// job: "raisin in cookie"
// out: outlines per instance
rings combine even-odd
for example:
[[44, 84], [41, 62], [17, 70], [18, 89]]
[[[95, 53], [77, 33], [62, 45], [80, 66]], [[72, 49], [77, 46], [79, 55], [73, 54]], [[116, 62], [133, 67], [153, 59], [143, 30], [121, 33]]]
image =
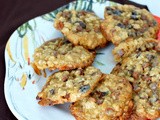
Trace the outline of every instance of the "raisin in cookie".
[[133, 97], [134, 103], [134, 107], [133, 112], [131, 116], [131, 120], [146, 120], [150, 119], [151, 120], [155, 120], [155, 119], [160, 117], [160, 81], [154, 81], [154, 82], [150, 80], [140, 79], [132, 83], [134, 92]]
[[125, 79], [111, 74], [107, 75], [105, 75], [104, 79], [103, 79], [90, 95], [81, 100], [74, 103], [70, 106], [71, 113], [73, 114], [76, 119], [77, 120], [127, 120], [129, 116], [133, 106], [131, 98], [132, 98], [132, 87], [128, 81], [128, 80]]
[[100, 30], [100, 25], [101, 19], [94, 14], [95, 13], [84, 11], [67, 10], [63, 10], [65, 11], [59, 12], [56, 16], [56, 18], [54, 22], [54, 27], [62, 32], [68, 39], [71, 42], [75, 45], [81, 45], [88, 49], [94, 49], [98, 47], [103, 47], [106, 45], [107, 41], [102, 34]]
[[67, 71], [62, 71], [55, 73], [48, 78], [46, 85], [45, 85], [40, 93], [39, 92], [37, 98], [39, 101], [40, 99], [39, 104], [43, 106], [49, 105], [62, 104], [66, 102], [74, 102], [80, 99], [82, 99], [86, 96], [93, 90], [97, 83], [101, 80], [102, 76], [102, 74], [99, 69], [95, 69], [97, 68], [90, 66], [84, 69], [79, 69]]
[[158, 22], [155, 20], [151, 13], [144, 9], [141, 9], [131, 5], [119, 5], [115, 6], [107, 6], [105, 9], [104, 15], [105, 19], [102, 23], [101, 26], [104, 36], [106, 36], [107, 39], [113, 42], [113, 44], [117, 45], [122, 42], [130, 40], [139, 38], [140, 37], [145, 37], [156, 38], [159, 28]]
[[127, 78], [131, 83], [133, 87], [134, 95], [133, 93], [134, 107], [133, 112], [130, 119], [133, 120], [145, 120], [149, 119], [154, 120], [159, 117], [160, 117], [160, 73], [160, 54], [153, 50], [152, 51], [148, 51], [136, 53], [134, 53], [130, 56], [129, 57], [122, 60], [122, 62], [118, 63], [116, 67], [113, 69], [112, 74], [119, 75], [119, 76]]
[[90, 52], [81, 46], [73, 46], [73, 44], [69, 42], [64, 38], [59, 38], [46, 42], [38, 48], [36, 49], [35, 50], [33, 57], [34, 58], [33, 65], [34, 63], [36, 67], [41, 70], [48, 68], [51, 70], [57, 69], [62, 70], [66, 70], [78, 68], [82, 68], [91, 65], [94, 60], [95, 54], [95, 52]]
[[136, 52], [144, 51], [153, 50], [160, 51], [160, 42], [157, 40], [150, 38], [141, 38], [131, 41], [124, 42], [115, 47], [112, 52], [113, 53], [114, 59], [117, 62], [119, 62], [126, 57], [127, 57], [133, 53]]
[[130, 56], [126, 58], [116, 65], [116, 66], [112, 71], [112, 73], [120, 76], [127, 77], [128, 80], [130, 80], [130, 82], [134, 82], [134, 81], [139, 79], [155, 81], [159, 81], [160, 79], [160, 54], [153, 50], [149, 51], [134, 53]]

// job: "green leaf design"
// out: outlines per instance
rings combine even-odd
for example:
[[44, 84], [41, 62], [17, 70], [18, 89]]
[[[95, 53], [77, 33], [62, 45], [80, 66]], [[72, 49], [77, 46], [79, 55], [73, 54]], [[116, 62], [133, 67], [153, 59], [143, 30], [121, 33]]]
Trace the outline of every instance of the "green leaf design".
[[95, 61], [96, 64], [97, 62], [97, 64], [102, 66], [105, 65], [105, 64], [98, 61]]
[[49, 13], [42, 16], [42, 19], [52, 22], [53, 22], [55, 18], [57, 13], [65, 9], [69, 9], [69, 10], [73, 9], [78, 10], [93, 11], [93, 3], [97, 3], [97, 2], [101, 4], [106, 2], [108, 0], [77, 0], [73, 2], [68, 4], [69, 5], [66, 5], [54, 11]]
[[90, 0], [87, 8], [87, 11], [93, 11], [92, 8], [93, 0]]
[[96, 55], [104, 55], [104, 53], [98, 52], [96, 52]]
[[[32, 31], [36, 28], [36, 24], [35, 20], [32, 20], [34, 24], [33, 26], [29, 24], [31, 23], [27, 22], [20, 26], [17, 30], [19, 37], [22, 38], [25, 36], [28, 30]], [[34, 28], [31, 27], [35, 26], [34, 27]]]
[[17, 31], [20, 38], [22, 38], [27, 32], [26, 27], [24, 26], [27, 26], [23, 24], [23, 25], [18, 28]]
[[95, 0], [101, 4], [105, 3], [107, 0]]
[[54, 22], [52, 21], [55, 19], [55, 15], [52, 11], [51, 13], [46, 14], [42, 16], [42, 18], [48, 21]]

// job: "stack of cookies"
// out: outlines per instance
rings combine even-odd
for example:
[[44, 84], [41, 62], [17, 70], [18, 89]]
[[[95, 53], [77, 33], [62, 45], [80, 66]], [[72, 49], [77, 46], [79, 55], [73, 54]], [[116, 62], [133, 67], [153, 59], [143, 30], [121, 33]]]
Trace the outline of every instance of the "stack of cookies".
[[[160, 117], [160, 56], [158, 52], [160, 51], [160, 44], [156, 39], [159, 26], [151, 14], [147, 10], [138, 8], [130, 5], [119, 5], [117, 6], [106, 7], [104, 11], [104, 20], [100, 18], [92, 12], [85, 11], [65, 10], [58, 13], [54, 22], [54, 27], [63, 33], [64, 37], [54, 39], [45, 43], [35, 50], [35, 52], [33, 56], [34, 60], [32, 64], [37, 74], [40, 74], [40, 70], [48, 69], [53, 70], [58, 69], [59, 71], [54, 73], [48, 77], [47, 81], [42, 90], [37, 96], [38, 103], [43, 106], [59, 104], [63, 104], [67, 102], [71, 102], [70, 109], [71, 112], [77, 120], [145, 120], [149, 119], [154, 120]], [[96, 49], [105, 47], [110, 40], [115, 46], [112, 52], [115, 60], [117, 64], [110, 74], [104, 74], [98, 69], [92, 66], [96, 53]]]

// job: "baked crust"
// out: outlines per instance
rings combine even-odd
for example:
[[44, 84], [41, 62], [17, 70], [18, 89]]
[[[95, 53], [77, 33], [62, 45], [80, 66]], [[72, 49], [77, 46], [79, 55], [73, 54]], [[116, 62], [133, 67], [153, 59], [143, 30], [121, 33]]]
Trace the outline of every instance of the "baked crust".
[[56, 29], [61, 31], [68, 39], [71, 42], [75, 45], [81, 45], [87, 49], [92, 49], [105, 47], [107, 43], [107, 41], [102, 34], [100, 28], [101, 19], [92, 12], [82, 11], [69, 10], [65, 10], [61, 12], [59, 12], [56, 16], [56, 18], [54, 22], [54, 26]]
[[133, 82], [138, 79], [148, 79], [154, 81], [158, 81], [160, 77], [160, 59], [160, 55], [154, 50], [149, 50], [151, 51], [140, 52], [131, 54], [130, 56], [124, 59], [115, 66], [111, 73], [114, 74], [124, 77], [125, 77], [131, 82]]
[[132, 41], [127, 41], [122, 43], [117, 46], [116, 45], [112, 52], [114, 57], [114, 60], [117, 62], [119, 62], [125, 58], [128, 57], [135, 52], [136, 53], [146, 51], [153, 50], [160, 51], [160, 42], [158, 40], [151, 38], [138, 38], [140, 39], [136, 39]]
[[131, 83], [133, 87], [134, 95], [133, 93], [134, 107], [133, 114], [132, 114], [130, 119], [134, 120], [137, 119], [139, 120], [140, 119], [144, 120], [149, 119], [154, 120], [160, 117], [160, 109], [159, 111], [160, 105], [160, 60], [160, 56], [156, 51], [152, 50], [153, 51], [148, 51], [136, 53], [132, 54], [130, 57], [126, 58], [116, 65], [117, 66], [113, 69], [112, 74], [119, 75], [119, 76], [127, 78]]
[[37, 98], [39, 100], [41, 100], [38, 103], [43, 106], [59, 104], [62, 104], [68, 102], [74, 102], [78, 100], [82, 99], [90, 93], [101, 79], [102, 78], [102, 74], [99, 69], [98, 69], [94, 67], [90, 66], [84, 69], [79, 69], [67, 71], [60, 71], [53, 74], [47, 79], [47, 82], [43, 88], [41, 92], [38, 93]]
[[103, 79], [90, 95], [81, 100], [74, 103], [70, 106], [71, 113], [75, 116], [76, 120], [127, 120], [129, 117], [132, 110], [133, 104], [131, 99], [132, 97], [132, 87], [128, 81], [126, 79], [109, 74], [110, 75], [105, 75], [104, 79]]
[[121, 43], [122, 42], [128, 41], [139, 38], [140, 37], [157, 38], [157, 34], [159, 29], [159, 25], [157, 21], [154, 18], [151, 13], [144, 9], [141, 9], [131, 5], [118, 5], [116, 6], [107, 6], [105, 9], [104, 14], [105, 20], [102, 22], [101, 27], [103, 35], [115, 45], [117, 45]]
[[155, 120], [159, 118], [160, 116], [160, 109], [159, 111], [160, 105], [160, 86], [159, 88], [160, 83], [157, 81], [146, 81], [143, 79], [139, 79], [141, 80], [138, 80], [132, 84], [133, 86], [134, 93], [133, 95], [134, 105], [133, 114], [131, 116], [131, 120], [137, 120], [135, 119], [142, 120], [146, 120], [150, 119], [151, 120]]
[[45, 42], [45, 43], [36, 49], [35, 50], [33, 57], [34, 59], [33, 64], [40, 70], [46, 69], [47, 68], [51, 70], [57, 69], [62, 70], [69, 70], [79, 68], [83, 68], [92, 64], [94, 60], [95, 56], [95, 52], [93, 51], [91, 52], [87, 50], [81, 46], [73, 46], [73, 44], [68, 41], [66, 40], [68, 39], [61, 37], [63, 38], [57, 38], [53, 40]]

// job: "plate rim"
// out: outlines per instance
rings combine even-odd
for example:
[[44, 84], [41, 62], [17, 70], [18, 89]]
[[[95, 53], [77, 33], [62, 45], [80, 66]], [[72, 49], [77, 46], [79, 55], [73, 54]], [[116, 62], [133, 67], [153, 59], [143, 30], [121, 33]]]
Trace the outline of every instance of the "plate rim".
[[[14, 109], [13, 105], [10, 101], [9, 96], [7, 92], [7, 89], [9, 89], [9, 86], [7, 86], [7, 80], [8, 76], [7, 78], [8, 71], [6, 69], [5, 73], [6, 71], [5, 75], [4, 84], [4, 94], [7, 105], [10, 110], [14, 116], [18, 119], [22, 120], [25, 118], [21, 118], [23, 117]], [[8, 64], [6, 62], [6, 54], [7, 56], [6, 49], [6, 45], [5, 47], [5, 55], [4, 53], [5, 61], [5, 68], [8, 68]], [[15, 31], [16, 33], [17, 28], [12, 34], [10, 37], [11, 39], [11, 37], [14, 33]], [[7, 46], [7, 44], [9, 40], [8, 40], [6, 44]]]
[[[9, 88], [7, 81], [8, 81], [8, 75], [7, 77], [8, 73], [8, 72], [7, 68], [8, 70], [7, 57], [8, 59], [6, 48], [9, 41], [15, 33], [19, 27], [20, 27], [24, 24], [30, 21], [38, 18], [39, 17], [51, 12], [53, 12], [58, 9], [62, 7], [72, 3], [76, 1], [77, 0], [73, 0], [75, 1], [72, 1], [68, 3], [57, 8], [56, 9], [49, 12], [47, 12], [43, 14], [39, 15], [28, 20], [16, 28], [10, 36], [6, 43], [4, 51], [4, 55], [5, 67], [5, 71], [4, 86], [4, 90], [3, 88], [4, 92], [3, 92], [4, 94], [6, 103], [11, 113], [19, 120], [29, 120], [25, 118], [24, 118], [15, 110], [13, 105], [10, 100], [9, 95], [9, 93], [7, 91]], [[158, 119], [160, 119], [159, 117]]]
[[[3, 88], [4, 92], [3, 91], [5, 99], [5, 100], [8, 107], [11, 113], [19, 120], [19, 119], [22, 120], [29, 120], [25, 118], [24, 118], [15, 110], [13, 105], [10, 100], [7, 90], [8, 88], [9, 90], [9, 86], [7, 86], [7, 82], [8, 76], [7, 78], [8, 72], [7, 67], [8, 69], [7, 58], [7, 50], [6, 52], [7, 45], [12, 37], [14, 35], [18, 28], [19, 28], [25, 24], [26, 23], [33, 20], [38, 18], [44, 15], [55, 11], [60, 8], [62, 8], [70, 4], [72, 4], [76, 1], [82, 1], [80, 0], [73, 0], [75, 1], [68, 2], [68, 3], [63, 5], [59, 7], [54, 10], [52, 10], [43, 14], [37, 16], [30, 19], [23, 23], [14, 30], [13, 33], [12, 32], [6, 43], [4, 51], [4, 55], [5, 67], [5, 71], [4, 86], [4, 90]], [[83, 1], [90, 2], [86, 0], [85, 0]]]

